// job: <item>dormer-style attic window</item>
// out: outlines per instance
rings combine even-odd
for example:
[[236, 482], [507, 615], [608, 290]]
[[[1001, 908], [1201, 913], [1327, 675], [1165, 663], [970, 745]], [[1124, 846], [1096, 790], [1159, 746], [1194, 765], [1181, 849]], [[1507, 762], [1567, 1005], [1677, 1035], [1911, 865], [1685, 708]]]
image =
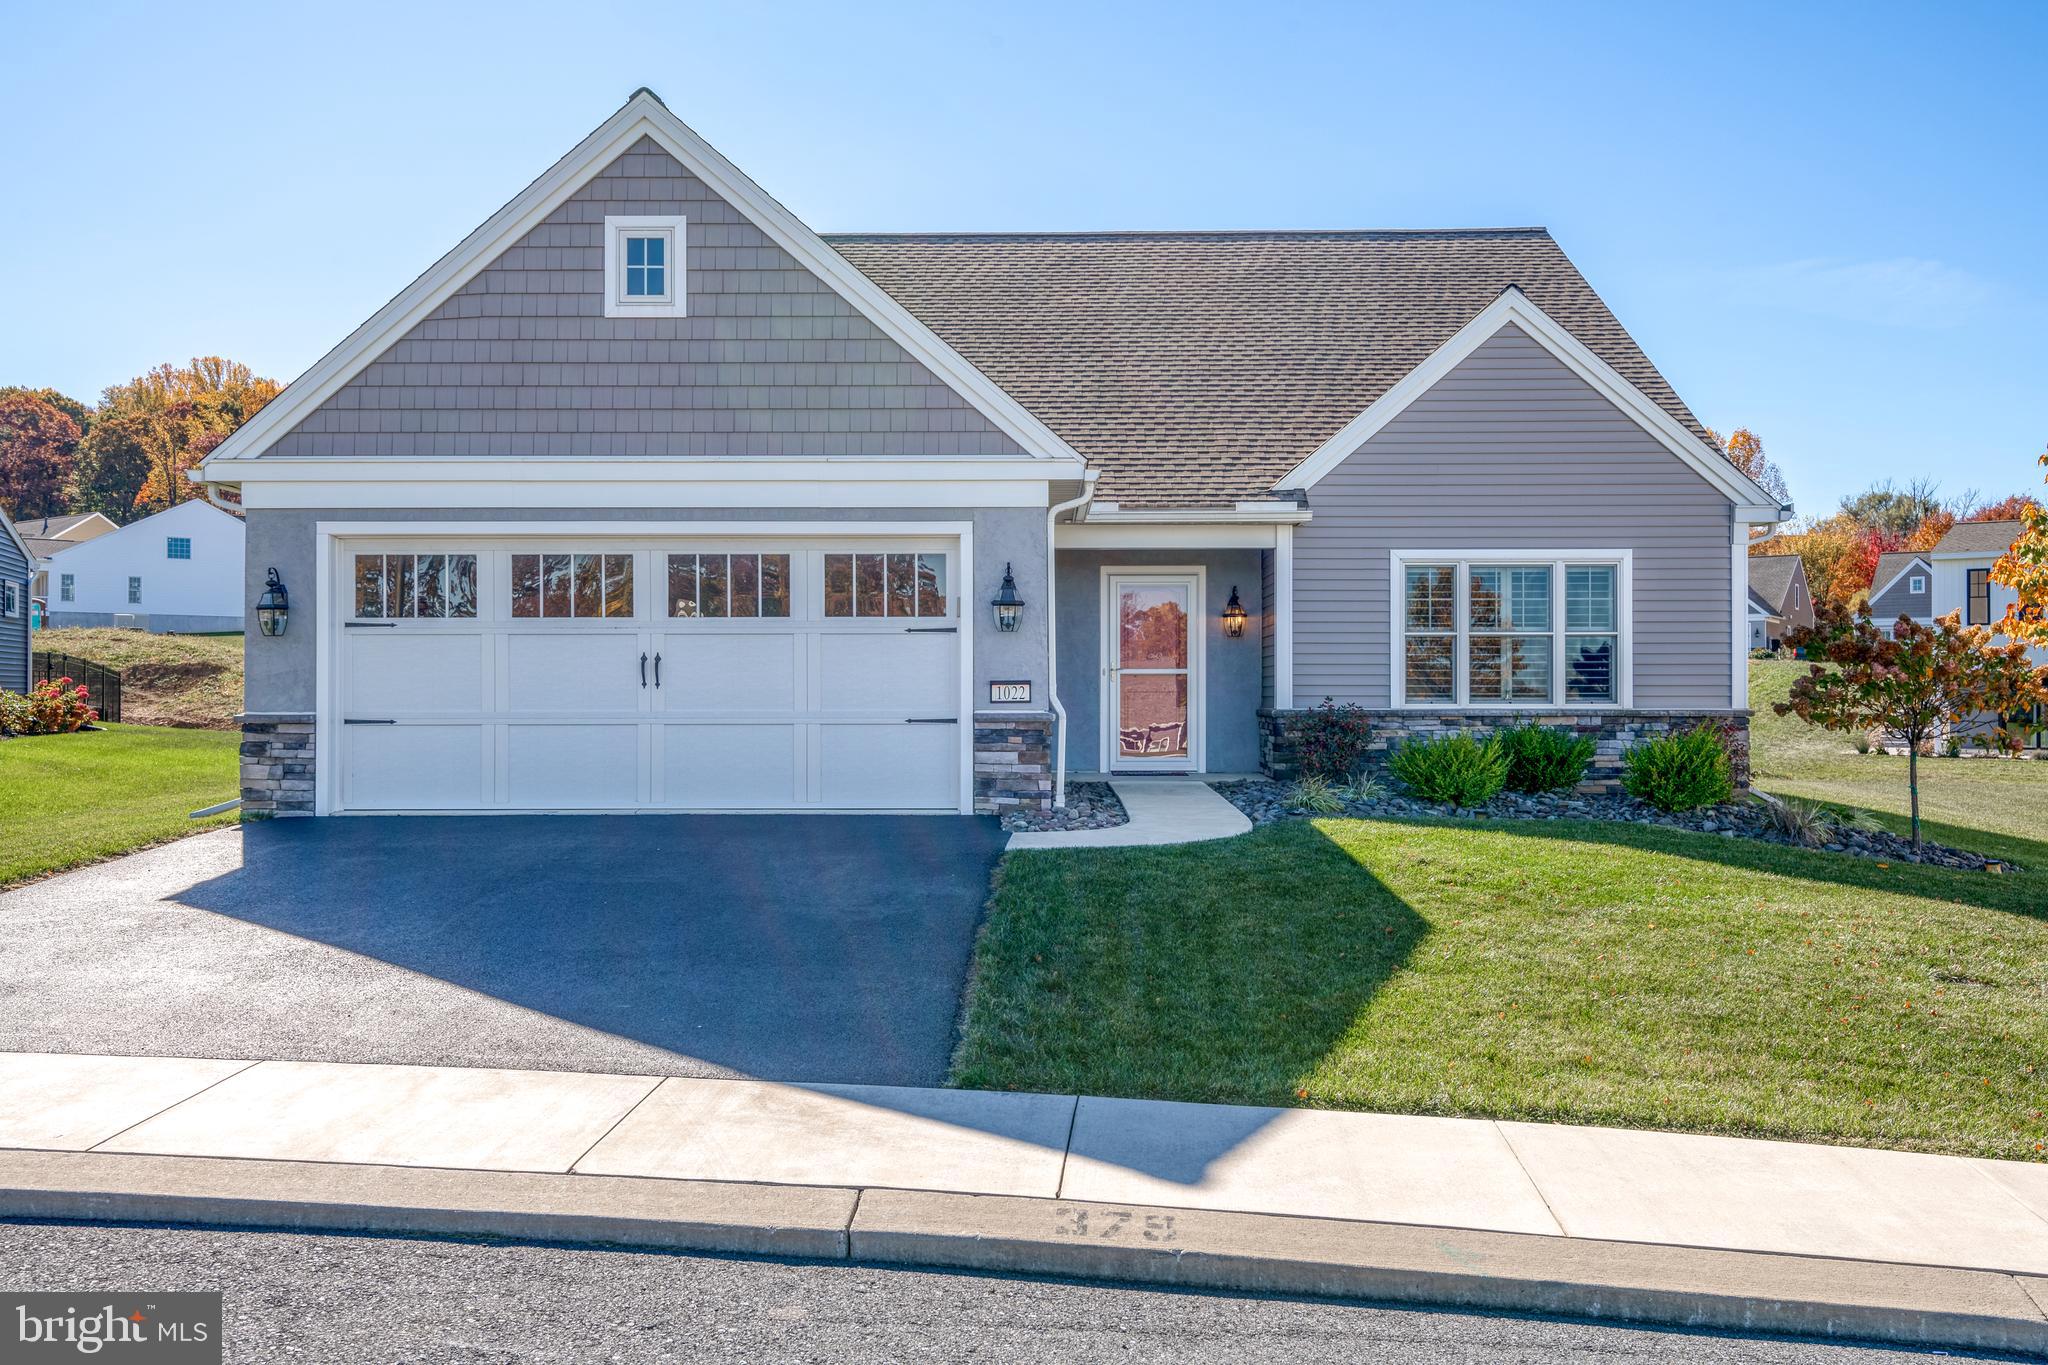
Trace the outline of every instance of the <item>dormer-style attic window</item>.
[[686, 316], [685, 218], [678, 216], [608, 216], [605, 221], [604, 261], [606, 286], [605, 317], [677, 317]]

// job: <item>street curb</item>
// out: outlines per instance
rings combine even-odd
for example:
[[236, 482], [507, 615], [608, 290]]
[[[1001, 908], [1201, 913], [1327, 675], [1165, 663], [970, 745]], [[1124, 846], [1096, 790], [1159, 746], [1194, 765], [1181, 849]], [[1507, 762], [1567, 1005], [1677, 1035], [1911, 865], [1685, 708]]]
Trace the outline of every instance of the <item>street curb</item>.
[[847, 1256], [847, 1232], [858, 1194], [851, 1189], [680, 1181], [632, 1177], [482, 1171], [216, 1158], [13, 1150], [0, 1152], [0, 1217], [226, 1224], [288, 1229], [484, 1236], [833, 1259]]
[[2048, 1279], [1997, 1272], [1392, 1224], [985, 1195], [211, 1158], [0, 1150], [0, 1218], [193, 1223], [303, 1230], [478, 1236], [950, 1268], [1580, 1317], [1632, 1324], [1751, 1331], [2048, 1356]]

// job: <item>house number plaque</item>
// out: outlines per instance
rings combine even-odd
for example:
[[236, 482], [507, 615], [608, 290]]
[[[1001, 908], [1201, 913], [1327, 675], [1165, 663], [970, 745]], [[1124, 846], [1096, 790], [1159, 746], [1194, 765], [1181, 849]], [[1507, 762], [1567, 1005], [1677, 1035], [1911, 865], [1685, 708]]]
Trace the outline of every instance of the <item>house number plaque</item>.
[[989, 685], [989, 702], [994, 703], [1027, 703], [1031, 701], [1031, 683], [1027, 681], [991, 681]]

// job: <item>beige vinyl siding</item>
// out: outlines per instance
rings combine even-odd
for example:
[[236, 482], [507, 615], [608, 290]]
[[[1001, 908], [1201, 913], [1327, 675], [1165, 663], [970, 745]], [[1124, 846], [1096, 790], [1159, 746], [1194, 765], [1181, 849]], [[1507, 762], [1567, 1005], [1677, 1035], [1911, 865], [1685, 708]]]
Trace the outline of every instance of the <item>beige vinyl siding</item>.
[[[482, 457], [521, 456], [1014, 456], [1022, 453], [1008, 436], [651, 139], [642, 138], [274, 445], [277, 456]], [[688, 219], [682, 277], [688, 317], [605, 318], [603, 229], [606, 216], [683, 215]]]
[[1326, 696], [1367, 706], [1390, 705], [1389, 551], [1397, 549], [1520, 550], [1633, 550], [1633, 704], [1640, 709], [1728, 707], [1731, 699], [1733, 510], [1727, 498], [1520, 329], [1510, 326], [1488, 341], [1309, 491], [1313, 518], [1295, 534], [1295, 703], [1312, 706]]

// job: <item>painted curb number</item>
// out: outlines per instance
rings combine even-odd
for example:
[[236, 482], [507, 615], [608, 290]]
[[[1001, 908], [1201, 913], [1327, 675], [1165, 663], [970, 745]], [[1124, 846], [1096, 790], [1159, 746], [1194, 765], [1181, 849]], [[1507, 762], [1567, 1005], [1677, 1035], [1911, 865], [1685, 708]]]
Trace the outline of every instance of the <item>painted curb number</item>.
[[1127, 1230], [1146, 1241], [1163, 1243], [1177, 1241], [1176, 1215], [1153, 1213], [1139, 1215], [1134, 1209], [1062, 1207], [1055, 1208], [1053, 1232], [1058, 1236], [1109, 1240], [1123, 1238], [1128, 1240]]

